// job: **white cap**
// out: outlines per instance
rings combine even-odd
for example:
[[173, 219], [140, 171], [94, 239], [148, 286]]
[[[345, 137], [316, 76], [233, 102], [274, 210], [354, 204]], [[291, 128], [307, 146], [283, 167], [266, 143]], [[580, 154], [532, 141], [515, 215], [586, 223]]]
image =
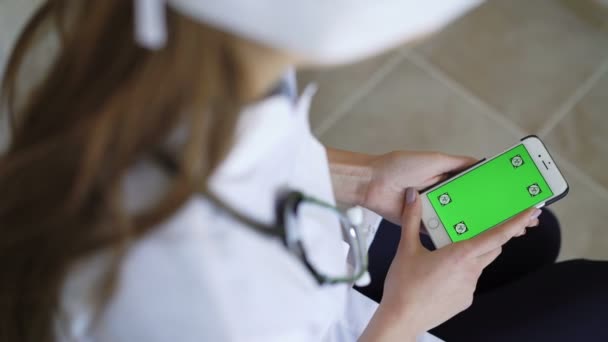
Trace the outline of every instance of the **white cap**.
[[337, 64], [349, 62], [375, 54], [436, 30], [473, 7], [479, 4], [482, 0], [335, 0], [134, 0], [136, 7], [136, 37], [139, 43], [150, 49], [158, 49], [163, 47], [167, 38], [165, 16], [166, 6], [194, 19], [230, 33], [279, 49], [291, 52], [312, 62], [323, 64]]

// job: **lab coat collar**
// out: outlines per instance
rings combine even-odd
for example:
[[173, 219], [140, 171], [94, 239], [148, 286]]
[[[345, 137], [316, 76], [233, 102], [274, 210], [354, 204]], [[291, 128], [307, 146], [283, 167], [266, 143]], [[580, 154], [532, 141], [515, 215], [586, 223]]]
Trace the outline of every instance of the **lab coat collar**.
[[[243, 214], [267, 224], [275, 223], [275, 212], [276, 198], [287, 187], [298, 157], [297, 153], [303, 141], [311, 136], [308, 113], [312, 99], [316, 91], [316, 85], [309, 85], [294, 103], [284, 92], [269, 97], [244, 109], [238, 122], [235, 132], [235, 142], [229, 154], [209, 180], [209, 189], [224, 202]], [[295, 93], [295, 77], [287, 83], [287, 90]]]

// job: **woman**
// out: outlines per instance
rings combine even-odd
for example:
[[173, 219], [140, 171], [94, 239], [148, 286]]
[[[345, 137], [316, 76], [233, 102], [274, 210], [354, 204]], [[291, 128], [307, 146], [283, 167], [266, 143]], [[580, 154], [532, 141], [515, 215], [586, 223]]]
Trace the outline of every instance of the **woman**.
[[[419, 242], [420, 206], [416, 190], [441, 180], [445, 174], [469, 166], [473, 159], [435, 153], [397, 152], [375, 157], [323, 148], [311, 135], [306, 118], [314, 88], [308, 87], [298, 99], [289, 70], [293, 66], [345, 63], [378, 53], [436, 25], [404, 21], [401, 14], [419, 10], [417, 2], [289, 1], [106, 0], [100, 1], [48, 0], [29, 22], [11, 56], [2, 86], [12, 125], [10, 146], [0, 161], [0, 273], [0, 341], [350, 341], [437, 340], [426, 332], [470, 306], [480, 272], [501, 253], [501, 245], [538, 223], [539, 210], [532, 209], [474, 239], [433, 252], [426, 251]], [[367, 284], [365, 250], [372, 237], [376, 215], [350, 212], [351, 221], [364, 221], [359, 231], [333, 208], [334, 200], [371, 209], [403, 227], [400, 245], [387, 277], [382, 300], [378, 306], [352, 290], [352, 283]], [[39, 84], [26, 85], [21, 76], [28, 58], [49, 28], [58, 35], [59, 50]], [[468, 0], [424, 7], [444, 22], [472, 4]]]

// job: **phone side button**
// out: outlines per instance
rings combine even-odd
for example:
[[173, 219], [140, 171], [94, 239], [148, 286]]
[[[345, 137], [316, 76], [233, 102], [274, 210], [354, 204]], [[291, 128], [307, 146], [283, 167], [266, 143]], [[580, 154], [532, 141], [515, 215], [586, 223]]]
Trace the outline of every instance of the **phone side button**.
[[439, 221], [437, 219], [433, 218], [428, 221], [428, 227], [431, 229], [436, 229], [439, 225]]

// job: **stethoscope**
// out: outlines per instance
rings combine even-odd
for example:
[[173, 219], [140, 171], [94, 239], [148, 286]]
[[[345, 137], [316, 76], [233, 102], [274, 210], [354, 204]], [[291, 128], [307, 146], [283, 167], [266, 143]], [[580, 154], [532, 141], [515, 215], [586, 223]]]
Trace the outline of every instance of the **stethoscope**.
[[[358, 286], [368, 286], [371, 280], [368, 271], [368, 261], [364, 238], [360, 231], [360, 227], [363, 221], [363, 214], [361, 208], [356, 207], [343, 212], [334, 205], [297, 191], [284, 190], [277, 197], [275, 201], [275, 222], [271, 224], [266, 224], [241, 213], [218, 197], [208, 191], [202, 191], [202, 195], [206, 198], [217, 208], [226, 213], [240, 223], [262, 235], [280, 240], [290, 254], [299, 259], [319, 285], [328, 285], [346, 283], [354, 283]], [[342, 231], [343, 240], [350, 246], [351, 262], [347, 266], [349, 272], [345, 275], [332, 275], [326, 274], [315, 267], [306, 251], [298, 218], [299, 210], [305, 204], [316, 206], [332, 213], [338, 218]], [[178, 167], [174, 160], [165, 153], [159, 152], [154, 155], [155, 159], [166, 170], [172, 174], [177, 173]]]

